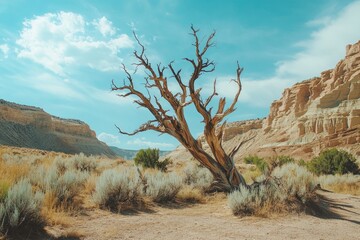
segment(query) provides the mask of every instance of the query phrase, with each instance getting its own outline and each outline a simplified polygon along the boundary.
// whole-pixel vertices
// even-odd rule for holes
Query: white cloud
[[[268,107],[272,101],[280,97],[280,95],[284,88],[289,87],[296,82],[308,79],[312,77],[319,76],[321,72],[334,67],[337,62],[344,57],[346,45],[357,42],[360,38],[360,31],[354,28],[355,24],[360,22],[360,1],[355,1],[346,7],[336,16],[323,16],[320,18],[309,21],[306,25],[310,27],[318,27],[318,29],[313,31],[309,38],[295,43],[295,45],[302,48],[291,58],[277,62],[275,75],[262,79],[246,79],[242,80],[243,88],[239,101],[246,102],[252,105],[257,106]],[[236,92],[236,85],[229,82],[235,76],[229,77],[220,77],[217,81],[217,88],[220,95],[233,98]],[[213,87],[209,85],[204,88],[204,93],[211,94]]]
[[[119,137],[118,136],[103,132],[101,133],[96,137],[101,141],[104,142],[108,145],[111,146],[118,146],[120,143]]]
[[[68,98],[79,100],[84,100],[88,97],[81,92],[76,90],[76,87],[69,79],[63,80],[59,77],[50,74],[44,73],[39,73],[41,74],[37,74],[33,75],[33,76],[31,87],[33,88],[54,96],[65,98],[70,99]],[[18,81],[28,81],[28,79],[22,79]]]
[[[117,55],[121,49],[133,47],[133,41],[125,34],[117,34],[115,37],[116,32],[114,28],[106,29],[105,25],[111,23],[105,18],[101,18],[98,22],[102,32],[114,37],[102,37],[99,35],[94,35],[92,30],[95,26],[86,21],[83,16],[70,12],[62,12],[58,13],[48,13],[24,21],[20,37],[16,42],[20,47],[17,57],[29,59],[41,65],[55,73],[62,76],[66,76],[65,72],[68,72],[70,67],[79,66],[87,66],[102,71],[118,70],[119,65],[123,60]]]
[[[169,143],[155,142],[147,141],[146,138],[142,137],[143,138],[138,138],[134,140],[130,141],[127,142],[128,145],[135,145],[138,147],[158,148],[161,149],[167,148],[167,149],[171,148],[175,148],[175,146],[173,144]]]
[[[111,36],[115,34],[116,32],[115,28],[113,27],[112,22],[107,19],[106,17],[103,17],[99,19],[93,21],[93,23],[97,28],[102,35],[105,36],[109,35]]]
[[[6,44],[1,44],[0,47],[0,53],[3,53],[1,54],[0,55],[0,59],[4,58],[4,59],[8,58],[8,54],[10,50],[9,46]],[[2,58],[1,56],[2,54]]]
[[[292,59],[286,60],[278,63],[277,71],[277,75],[284,77],[290,76],[298,78],[298,80],[306,79],[320,74],[320,72],[334,67],[334,66],[340,59],[344,57],[346,45],[354,43],[360,39],[360,31],[353,27],[360,22],[360,1],[356,1],[346,7],[335,17],[326,16],[319,19],[315,19],[308,22],[308,25],[320,24],[321,28],[312,32],[310,38],[296,44],[302,47],[302,50],[296,54]]]

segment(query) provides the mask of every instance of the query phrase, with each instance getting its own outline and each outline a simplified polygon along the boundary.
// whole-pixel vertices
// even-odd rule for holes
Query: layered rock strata
[[[88,155],[105,155],[111,157],[115,155],[108,146],[97,139],[95,134],[86,123],[78,120],[64,119],[50,115],[40,108],[16,104],[4,100],[0,100],[0,145],[5,145],[31,148],[68,153],[78,153],[82,152]]]
[[[235,160],[239,160],[248,155],[255,154],[264,157],[270,157],[282,155],[288,155],[307,160],[318,154],[324,149],[334,147],[344,149],[352,153],[360,159],[360,41],[355,44],[347,46],[345,58],[338,63],[333,69],[322,72],[320,77],[316,77],[296,84],[290,88],[284,90],[282,97],[272,103],[268,117],[261,119],[230,123],[226,129],[224,141],[225,149],[230,150],[240,142],[253,138],[242,146],[235,157]],[[191,157],[183,148],[179,148],[169,155],[175,159]]]

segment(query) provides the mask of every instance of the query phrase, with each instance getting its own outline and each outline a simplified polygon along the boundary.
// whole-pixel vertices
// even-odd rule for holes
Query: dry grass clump
[[[199,188],[195,188],[191,186],[187,185],[183,186],[182,187],[178,193],[177,192],[176,199],[179,200],[180,202],[195,203],[203,203],[205,202],[205,198],[204,194]]]
[[[115,169],[107,170],[102,173],[96,182],[95,191],[93,195],[93,201],[97,204],[102,208],[106,208],[115,211],[120,210],[124,206],[131,205],[137,203],[141,200],[142,190],[142,183],[138,172],[133,168],[125,168],[119,170]]]
[[[158,171],[153,172],[147,172],[144,174],[145,190],[145,194],[151,198],[155,202],[160,203],[172,201],[176,198],[175,197],[180,190],[182,186],[182,178],[175,173],[166,173]]]
[[[293,163],[290,163],[274,169],[270,176],[264,177],[263,181],[253,185],[248,188],[244,186],[240,186],[239,189],[233,192],[228,195],[228,204],[235,215],[251,215],[266,216],[273,213],[277,213],[298,212],[304,210],[309,203],[314,200],[315,196],[316,196],[314,192],[316,186],[314,176],[303,167],[301,167]]]
[[[0,234],[7,235],[5,234],[19,233],[30,229],[37,228],[37,229],[43,226],[44,220],[40,214],[40,210],[43,194],[40,192],[33,193],[31,183],[26,179],[22,179],[17,183],[10,187],[7,193],[5,198],[0,202]]]
[[[349,194],[356,195],[360,195],[360,175],[346,174],[344,175],[322,175],[317,178],[317,180],[321,186],[322,188],[330,190],[335,192]]]
[[[0,179],[5,180],[11,183],[12,184],[16,182],[27,175],[29,173],[30,169],[30,165],[29,163],[23,162],[17,160],[15,161],[11,161],[10,157],[6,157],[7,160],[1,159],[0,160]]]
[[[263,174],[258,168],[254,166],[249,166],[251,167],[247,167],[242,173],[242,175],[247,183],[247,184],[251,184],[255,182],[257,178],[263,175]]]

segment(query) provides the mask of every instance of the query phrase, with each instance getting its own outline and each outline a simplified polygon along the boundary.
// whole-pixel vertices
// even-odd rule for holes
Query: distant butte
[[[61,152],[73,154],[82,152],[87,155],[104,155],[110,157],[116,156],[111,149],[105,144],[98,140],[94,131],[85,123],[81,121],[70,119],[64,119],[50,115],[41,108],[17,104],[0,99],[0,145],[4,145],[31,148],[50,151]]]

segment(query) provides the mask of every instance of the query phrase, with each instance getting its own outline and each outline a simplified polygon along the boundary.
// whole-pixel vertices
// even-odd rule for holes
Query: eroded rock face
[[[21,147],[35,148],[37,149],[70,153],[78,153],[82,152],[88,154],[114,156],[114,154],[107,145],[97,140],[95,132],[91,130],[87,124],[78,120],[64,119],[52,116],[41,109],[40,108],[16,104],[2,100],[0,100],[0,144]]]
[[[236,161],[246,156],[252,154],[268,157],[280,155],[290,155],[296,158],[309,159],[316,155],[325,148],[334,147],[345,149],[360,158],[360,41],[353,45],[348,45],[346,49],[346,57],[338,63],[334,69],[322,72],[320,77],[313,78],[296,84],[290,88],[284,90],[282,97],[272,103],[268,117],[261,120],[252,120],[233,123],[229,124],[225,132],[224,145],[225,149],[230,150],[240,142],[255,137],[242,146],[235,157]],[[174,156],[186,156],[182,147],[173,152]]]

